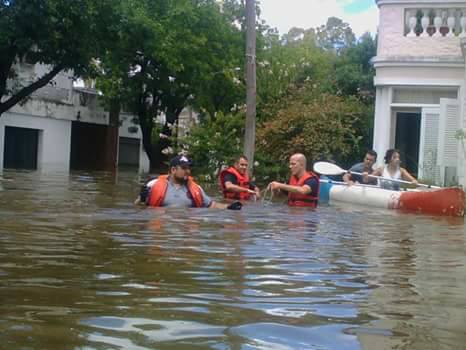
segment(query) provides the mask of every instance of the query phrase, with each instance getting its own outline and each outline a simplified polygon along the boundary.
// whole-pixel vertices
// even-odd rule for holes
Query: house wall
[[[78,121],[82,123],[87,123],[103,125],[109,125],[109,114],[100,102],[98,92],[93,88],[79,87],[73,87],[73,72],[61,72],[53,79],[51,83],[33,93],[25,103],[16,105],[9,111],[0,116],[0,172],[3,168],[5,126],[13,126],[31,128],[41,130],[39,137],[39,146],[38,167],[42,169],[68,171],[70,166],[71,140],[71,128],[72,122]],[[149,160],[142,146],[142,136],[139,126],[135,134],[128,129],[135,126],[131,121],[132,115],[121,113],[121,124],[118,131],[120,136],[137,139],[140,141],[139,172],[149,172]],[[22,63],[17,67],[18,77],[23,84],[28,84],[49,71],[50,67],[43,65],[34,65]],[[157,118],[164,122],[164,116]],[[13,81],[7,81],[10,85]]]
[[[459,154],[458,171],[458,182],[466,189],[466,140],[463,140],[463,142],[460,142],[459,148],[460,148]],[[464,132],[466,132],[466,94],[463,88],[463,97],[459,100],[463,102],[460,103],[461,111],[460,113],[461,117],[461,126]],[[466,70],[464,74],[466,81]]]
[[[148,173],[150,169],[150,163],[146,153],[144,150],[142,143],[142,134],[139,126],[135,125],[131,120],[132,120],[134,116],[126,113],[121,113],[120,118],[120,122],[121,124],[119,130],[119,136],[124,137],[138,139],[140,140],[140,144],[139,167],[139,172],[144,173]],[[132,129],[137,126],[137,131],[132,133]]]
[[[405,15],[407,10],[419,9],[462,10],[466,5],[466,0],[376,0],[379,10],[379,20],[377,56],[372,60],[377,73],[374,82],[376,86],[376,98],[374,132],[374,149],[382,155],[387,148],[393,147],[395,136],[395,115],[394,111],[400,108],[418,108],[427,107],[415,103],[405,106],[399,106],[392,103],[393,89],[401,87],[411,89],[419,87],[457,89],[460,103],[460,121],[466,130],[465,62],[461,42],[464,35],[452,36],[417,36],[411,37],[406,35],[406,20]],[[461,150],[458,162],[458,181],[466,186],[466,153]],[[383,162],[383,157],[379,157],[378,163]],[[458,16],[455,21],[458,25]],[[457,24],[456,31],[460,29]]]
[[[54,119],[10,112],[5,112],[0,119],[0,169],[3,169],[5,126],[9,126],[35,129],[39,130],[38,161],[38,169],[46,172],[53,171],[69,171],[71,134],[71,121]]]
[[[405,65],[402,60],[397,64],[380,66],[375,63],[376,73],[374,80],[375,86],[388,85],[395,86],[399,85],[412,86],[417,86],[458,87],[464,85],[464,59],[462,64],[456,64],[453,66],[443,66],[433,63],[426,65],[415,64]]]
[[[392,91],[391,87],[380,86],[376,88],[376,98],[375,113],[374,128],[373,149],[378,153],[377,164],[379,166],[383,165],[383,155],[385,154],[386,150],[392,147],[391,133],[393,125],[392,120],[390,102],[392,99]]]
[[[395,57],[399,56],[418,57],[427,57],[431,56],[440,57],[462,57],[459,37],[409,37],[405,36],[405,10],[415,7],[420,8],[419,1],[415,2],[393,3],[379,1],[379,17],[378,46],[377,53],[378,57]],[[426,4],[422,4],[424,8],[440,8],[444,9],[449,7],[448,1],[437,1],[437,3]]]

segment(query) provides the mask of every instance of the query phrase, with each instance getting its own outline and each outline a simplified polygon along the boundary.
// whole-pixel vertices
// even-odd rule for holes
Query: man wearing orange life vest
[[[210,198],[198,184],[196,184],[191,176],[191,167],[192,163],[185,155],[178,155],[170,161],[169,175],[162,175],[157,178],[150,181],[142,188],[139,196],[135,203],[136,204],[142,203],[154,207],[186,207],[226,209],[239,210],[242,206],[240,202],[236,202],[229,204],[217,203]]]
[[[242,154],[235,162],[233,166],[220,172],[219,180],[225,199],[246,200],[252,199],[255,195],[256,200],[260,198],[260,190],[254,183],[249,180],[248,171],[248,158]]]
[[[272,191],[283,191],[288,192],[288,205],[290,206],[315,208],[317,206],[319,195],[319,179],[317,175],[312,172],[306,170],[306,158],[303,154],[297,153],[290,157],[289,165],[291,176],[288,184],[281,183],[275,181],[270,183],[268,186]]]

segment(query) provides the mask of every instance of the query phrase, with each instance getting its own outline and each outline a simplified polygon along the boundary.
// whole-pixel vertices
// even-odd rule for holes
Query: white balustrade
[[[421,36],[429,36],[427,29],[430,24],[429,10],[428,9],[424,9],[423,11],[423,15],[421,19],[421,25],[422,29]]]
[[[449,37],[453,37],[456,36],[455,33],[455,24],[456,20],[455,15],[455,11],[451,9],[448,11],[447,24],[447,25],[449,29],[447,36]]]
[[[465,9],[461,11],[460,23],[461,31],[459,36],[462,38],[465,38],[466,36],[466,11]]]
[[[413,16],[408,12],[407,13],[407,19],[409,30],[409,31],[406,36],[409,37],[415,37],[416,35],[415,28],[417,23],[417,19],[415,16],[415,12]]]
[[[466,37],[466,8],[413,8],[405,10],[405,35],[408,37],[432,37],[436,38],[445,37]]]

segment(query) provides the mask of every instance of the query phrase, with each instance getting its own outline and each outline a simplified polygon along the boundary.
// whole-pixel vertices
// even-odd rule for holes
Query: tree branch
[[[10,50],[5,50],[9,52],[4,54],[6,55],[0,60],[0,101],[3,96],[6,92],[6,86],[9,75],[11,71],[11,68],[14,62],[15,57],[15,53]]]
[[[33,83],[23,88],[4,102],[0,104],[0,116],[5,112],[24,99],[30,95],[35,91],[47,85],[49,81],[55,77],[59,72],[65,68],[63,64],[59,64],[46,74],[39,79]]]

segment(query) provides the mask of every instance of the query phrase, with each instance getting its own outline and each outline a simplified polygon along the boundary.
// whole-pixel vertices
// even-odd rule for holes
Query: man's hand
[[[236,201],[232,203],[227,206],[226,209],[233,210],[241,210],[242,208],[242,203],[238,201]]]
[[[274,182],[269,183],[268,188],[273,191],[279,191],[281,187],[281,183],[276,181],[272,181]]]
[[[362,178],[364,183],[368,183],[369,181],[369,173],[367,172],[363,172],[362,174]]]

